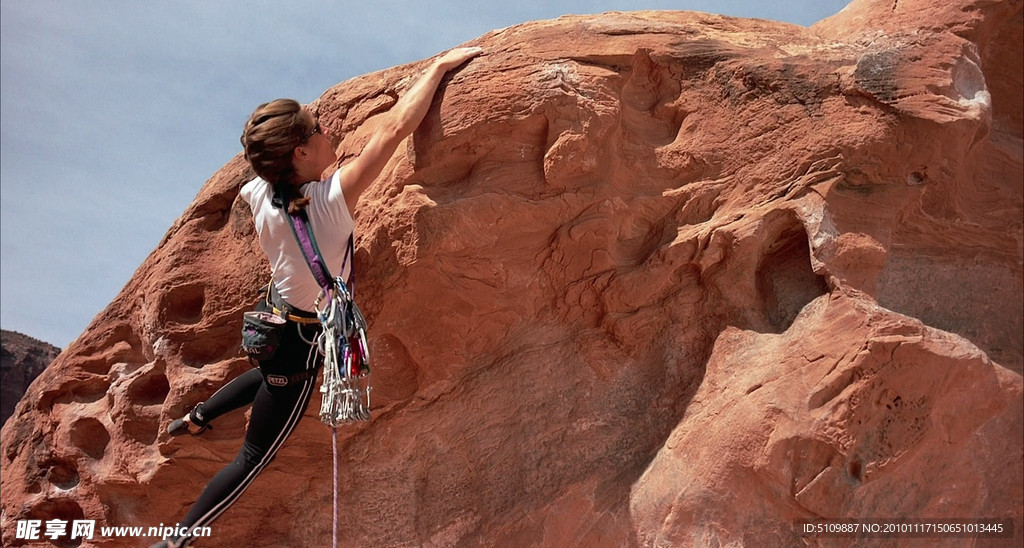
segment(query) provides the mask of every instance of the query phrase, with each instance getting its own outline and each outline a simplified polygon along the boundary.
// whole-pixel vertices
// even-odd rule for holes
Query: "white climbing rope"
[[[333,511],[332,530],[333,548],[337,548],[338,544],[338,462],[337,439],[337,428],[332,426],[332,442],[333,464]]]
[[[324,357],[324,374],[321,388],[322,400],[320,415],[321,421],[332,428],[333,480],[333,506],[332,535],[334,548],[338,547],[338,462],[337,427],[345,423],[370,420],[369,352],[366,336],[366,323],[343,279],[339,277],[329,295],[322,291],[315,304],[322,329],[317,340],[317,347]],[[320,309],[320,301],[325,297],[329,297],[324,307]]]

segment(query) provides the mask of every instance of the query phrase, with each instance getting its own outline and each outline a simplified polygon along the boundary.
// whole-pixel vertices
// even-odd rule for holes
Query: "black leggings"
[[[192,417],[205,424],[226,413],[252,402],[252,411],[243,446],[235,459],[213,477],[181,523],[182,528],[207,527],[233,504],[256,477],[274,458],[277,452],[298,424],[309,404],[317,377],[316,373],[283,386],[269,385],[264,378],[264,373],[291,376],[320,367],[323,359],[307,341],[312,341],[319,331],[319,324],[298,324],[288,321],[280,347],[274,359],[260,363],[260,369],[252,369],[231,381],[193,411]],[[189,536],[175,539],[173,545],[181,546],[195,537]]]

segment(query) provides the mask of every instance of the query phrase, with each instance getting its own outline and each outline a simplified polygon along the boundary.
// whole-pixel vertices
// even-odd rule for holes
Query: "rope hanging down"
[[[338,547],[338,468],[337,427],[345,423],[370,420],[369,382],[370,358],[366,334],[366,321],[354,301],[352,292],[342,276],[332,277],[319,250],[305,210],[288,214],[289,224],[309,267],[321,290],[314,304],[322,329],[315,342],[319,352],[324,356],[324,376],[321,388],[322,400],[320,420],[332,428],[333,482],[334,505],[332,526],[333,546]],[[344,272],[345,266],[354,256],[354,235],[350,234],[345,259],[340,271]],[[280,204],[287,204],[287,185],[282,185]]]
[[[366,337],[366,323],[343,279],[337,276],[331,289],[322,291],[315,304],[318,316],[323,328],[317,340],[318,349],[324,356],[324,368],[323,383],[321,387],[322,399],[320,420],[332,428],[333,482],[333,499],[332,535],[334,548],[338,547],[338,467],[337,426],[349,422],[370,420],[369,352]],[[328,299],[323,309],[319,304],[326,295]]]

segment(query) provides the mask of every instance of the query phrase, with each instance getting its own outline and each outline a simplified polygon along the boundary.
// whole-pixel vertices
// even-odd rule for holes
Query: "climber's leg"
[[[298,424],[309,404],[317,378],[316,372],[320,365],[321,359],[315,346],[310,345],[319,330],[319,325],[300,327],[290,321],[277,354],[272,360],[261,362],[261,378],[252,403],[252,411],[242,448],[234,460],[214,476],[181,523],[182,527],[191,529],[207,527],[234,503],[255,479],[275,457],[277,452]],[[292,380],[282,387],[268,384],[262,375],[281,375]],[[238,401],[239,395],[229,393],[213,402],[220,406],[225,402]],[[180,546],[191,540],[192,535],[172,540],[172,545]],[[304,374],[303,378],[295,378],[296,374]]]
[[[215,475],[181,523],[182,527],[194,528],[208,526],[239,498],[257,476],[274,458],[279,449],[294,430],[309,404],[316,378],[311,377],[302,382],[282,387],[273,387],[262,383],[253,404],[250,423],[243,446],[235,460]]]
[[[172,422],[168,429],[168,433],[173,436],[182,435],[186,433],[197,435],[205,431],[211,421],[231,411],[252,403],[262,382],[263,378],[259,369],[254,368],[240,375],[222,387],[207,400],[198,404],[185,416]]]

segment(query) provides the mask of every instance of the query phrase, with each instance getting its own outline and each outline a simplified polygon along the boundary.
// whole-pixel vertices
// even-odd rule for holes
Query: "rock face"
[[[59,348],[20,333],[4,330],[0,335],[0,394],[0,425],[6,422],[13,412],[15,405],[20,399],[30,384],[57,356],[60,352]]]
[[[563,18],[495,31],[475,41],[487,53],[449,78],[426,120],[357,208],[359,300],[372,325],[374,421],[338,431],[342,546],[731,546],[864,545],[865,541],[806,539],[793,520],[821,518],[1012,518],[1015,537],[993,542],[1019,546],[1024,512],[1022,461],[1022,216],[1022,1],[857,0],[841,13],[809,28],[694,13],[646,12]],[[241,444],[245,413],[223,417],[202,439],[169,439],[165,425],[248,366],[237,348],[241,314],[268,276],[239,187],[251,175],[238,157],[214,176],[113,303],[31,388],[2,435],[4,546],[21,546],[13,526],[20,519],[96,519],[98,524],[153,526],[173,523]],[[331,432],[316,420],[316,400],[292,441],[200,546],[313,547],[331,542]],[[356,153],[419,66],[414,64],[364,76],[329,89],[316,103],[321,123],[342,137],[343,161]],[[96,546],[136,546],[140,539],[107,538]],[[944,538],[936,545],[971,546],[975,540]],[[887,547],[916,540],[875,539]]]

